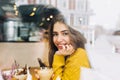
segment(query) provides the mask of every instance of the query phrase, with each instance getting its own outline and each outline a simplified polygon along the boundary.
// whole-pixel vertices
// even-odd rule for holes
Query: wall
[[[46,43],[42,42],[24,43],[17,42],[19,43],[0,43],[0,69],[9,68],[11,68],[11,66],[15,59],[19,65],[23,67],[26,63],[28,66],[39,66],[38,62],[37,61],[38,56],[40,58],[46,62],[47,64],[47,52],[48,50],[46,46]],[[43,59],[44,57],[45,59],[45,60]]]

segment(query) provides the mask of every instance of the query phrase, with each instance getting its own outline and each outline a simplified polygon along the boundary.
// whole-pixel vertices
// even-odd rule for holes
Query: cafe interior
[[[3,76],[0,79],[1,80],[38,80],[35,76],[33,69],[39,69],[42,67],[49,66],[48,63],[48,49],[47,36],[47,32],[48,26],[54,15],[58,14],[59,12],[57,9],[49,5],[38,5],[34,4],[26,5],[21,5],[17,6],[14,2],[15,1],[9,0],[8,1],[6,0],[2,1],[0,0],[0,72],[1,70],[0,74]],[[14,76],[14,78],[7,78],[9,77],[13,74],[10,73],[16,71],[15,73],[17,74],[19,73],[23,74],[24,72],[24,75],[20,76],[21,75]],[[51,77],[52,71],[52,70],[48,68],[45,68]],[[32,78],[30,77],[26,77],[26,75],[29,76],[28,72],[32,74]],[[49,80],[47,78],[45,79],[42,80]],[[46,65],[42,65],[43,62]],[[44,73],[44,74],[45,75],[47,73]],[[28,74],[25,74],[26,72]],[[41,77],[41,80],[43,79]],[[46,71],[42,71],[45,72],[46,72]],[[27,79],[30,78],[32,79]]]
[[[48,26],[55,15],[60,13],[57,9],[50,5],[36,4],[27,4],[17,6],[15,3],[15,0],[0,0],[0,80],[40,80],[35,76],[35,71],[36,69],[42,71],[39,73],[40,79],[41,80],[50,80],[50,78],[52,74],[52,69],[48,67],[48,49],[49,51],[48,45],[48,41],[47,32]],[[119,80],[120,78],[119,76],[120,72],[119,67],[120,69],[120,57],[119,53],[115,51],[115,45],[120,45],[119,41],[120,37],[118,36],[106,36],[102,35],[97,39],[96,40],[94,45],[86,44],[86,48],[88,52],[88,56],[92,67],[92,69],[88,69],[84,68],[81,69],[81,80]],[[50,74],[47,77],[46,74]]]

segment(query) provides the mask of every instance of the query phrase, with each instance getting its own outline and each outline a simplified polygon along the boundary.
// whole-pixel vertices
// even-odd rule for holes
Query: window
[[[86,8],[85,9],[86,5],[86,0],[76,0],[76,10],[79,10],[84,11]]]
[[[69,1],[70,0],[57,0],[57,7],[61,9],[68,9]]]
[[[64,14],[67,24],[71,25],[70,24],[70,14]]]
[[[79,15],[74,15],[74,26],[78,26],[82,24],[83,22],[83,18]]]

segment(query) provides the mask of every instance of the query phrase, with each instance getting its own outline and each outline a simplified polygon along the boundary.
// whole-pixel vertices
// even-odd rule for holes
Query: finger
[[[74,51],[74,49],[72,45],[69,45],[69,51],[71,55]]]
[[[68,45],[66,45],[66,49],[67,51],[70,50],[70,46]]]
[[[72,51],[74,49],[72,45],[69,45],[69,47]]]
[[[62,45],[64,51],[66,48],[66,46],[64,45]]]

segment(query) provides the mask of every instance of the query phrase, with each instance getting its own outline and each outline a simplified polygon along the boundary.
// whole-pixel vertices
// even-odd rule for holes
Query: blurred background
[[[67,22],[70,26],[78,30],[86,37],[87,41],[86,47],[89,53],[90,50],[93,49],[97,52],[94,53],[104,53],[119,54],[120,52],[120,9],[119,11],[120,4],[119,6],[120,1],[118,0],[0,0],[0,52],[0,68],[10,68],[11,64],[16,60],[23,67],[26,63],[30,66],[38,66],[37,57],[41,58],[47,65],[48,63],[47,55],[48,53],[48,44],[46,39],[47,39],[47,32],[48,26],[50,22],[54,16],[55,15],[61,12],[64,15]]]
[[[43,31],[43,29],[47,29],[48,27],[48,25],[53,16],[54,15],[60,12],[65,15],[66,20],[70,26],[76,28],[80,31],[86,36],[89,41],[94,43],[94,39],[96,39],[99,34],[105,34],[109,35],[116,34],[114,35],[119,34],[120,24],[119,25],[120,19],[120,12],[118,8],[119,8],[119,0],[110,0],[112,1],[104,0],[99,0],[95,1],[91,0],[45,0],[47,1],[41,0],[3,0],[5,1],[0,1],[0,41],[39,41],[41,37],[43,36],[39,33]],[[54,9],[57,8],[58,10]],[[48,17],[50,16],[51,18]]]

